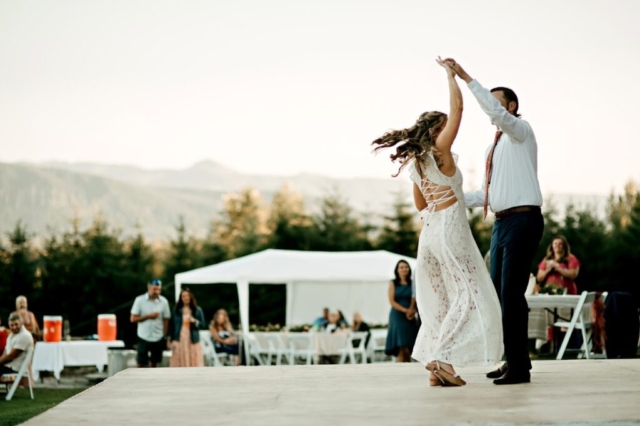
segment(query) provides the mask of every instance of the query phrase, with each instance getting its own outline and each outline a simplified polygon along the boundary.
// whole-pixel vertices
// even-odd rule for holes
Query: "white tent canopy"
[[[365,321],[372,324],[387,323],[390,309],[387,290],[388,282],[394,278],[394,269],[398,260],[405,260],[414,268],[416,259],[384,251],[342,252],[317,252],[280,250],[271,249],[210,266],[176,274],[175,279],[175,294],[178,299],[183,284],[210,284],[235,283],[238,289],[240,316],[243,332],[249,332],[249,293],[248,288],[249,284],[287,284],[286,326],[306,324],[310,323],[321,314],[322,308],[328,307],[332,310],[341,310],[350,322],[351,317],[355,311],[361,312]]]

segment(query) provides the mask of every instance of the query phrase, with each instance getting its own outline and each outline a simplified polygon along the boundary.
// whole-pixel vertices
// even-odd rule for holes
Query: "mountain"
[[[182,214],[189,228],[200,231],[206,230],[211,220],[222,205],[221,192],[163,188],[143,187],[124,183],[92,175],[19,164],[0,164],[0,214],[3,219],[0,225],[0,231],[7,232],[20,220],[39,236],[69,228],[72,218],[79,217],[82,228],[86,226],[99,214],[106,219],[111,226],[121,229],[125,235],[133,233],[137,225],[143,234],[151,239],[167,238],[173,236],[173,228]]]
[[[174,188],[204,189],[224,192],[236,191],[248,186],[254,186],[262,192],[275,192],[286,182],[291,184],[311,200],[321,196],[336,187],[358,210],[380,212],[385,211],[391,202],[393,193],[403,192],[410,201],[411,196],[407,179],[376,179],[366,178],[344,179],[334,179],[318,175],[302,174],[290,177],[283,177],[243,174],[229,169],[218,163],[211,161],[202,161],[188,168],[180,170],[146,170],[130,166],[108,165],[81,163],[72,164],[66,163],[46,163],[41,166],[91,174],[140,185],[156,186]],[[582,208],[593,207],[601,218],[605,213],[605,208],[608,197],[600,195],[568,194],[558,193],[554,194],[545,194],[545,203],[549,205],[553,204],[561,216],[567,205],[572,204]]]
[[[84,163],[0,164],[0,213],[3,219],[0,223],[0,232],[8,232],[19,219],[33,232],[40,236],[68,228],[72,218],[79,218],[83,227],[90,223],[96,214],[100,214],[113,226],[122,230],[125,235],[129,235],[138,229],[151,240],[171,238],[174,234],[174,226],[182,215],[190,231],[202,235],[207,231],[211,221],[222,207],[222,195],[251,186],[259,190],[265,202],[270,202],[274,193],[287,183],[303,194],[309,210],[315,211],[318,198],[336,190],[357,212],[373,215],[373,220],[389,212],[395,194],[401,193],[410,202],[411,196],[407,179],[373,179],[369,178],[335,179],[309,174],[301,174],[291,177],[266,176],[242,174],[210,161],[204,161],[182,170],[148,170],[131,166]],[[562,216],[569,202],[581,208],[590,207],[600,216],[604,216],[607,197],[595,195],[548,194],[545,205],[553,205]]]
[[[339,191],[358,209],[371,209],[380,211],[379,205],[389,206],[391,198],[385,197],[400,190],[410,197],[407,179],[374,179],[368,178],[336,179],[310,174],[301,174],[289,177],[245,174],[231,170],[213,161],[202,161],[188,168],[179,170],[147,170],[130,166],[92,164],[88,163],[44,163],[41,167],[65,170],[98,176],[142,186],[196,189],[226,192],[237,191],[247,187],[254,187],[263,193],[278,191],[285,183],[289,183],[309,199],[320,197],[335,189]],[[381,194],[385,195],[384,199],[379,198]]]
[[[388,213],[395,192],[403,190],[406,197],[410,197],[406,181],[366,179],[337,180],[311,175],[301,175],[293,178],[245,175],[232,171],[212,162],[202,162],[183,170],[146,170],[136,167],[119,165],[48,163],[40,165],[0,163],[0,212],[4,220],[0,223],[0,232],[7,233],[19,219],[39,236],[67,229],[74,217],[79,218],[82,227],[87,226],[98,213],[112,226],[121,229],[126,236],[132,234],[138,227],[145,236],[153,240],[171,238],[180,216],[184,217],[189,231],[202,235],[207,231],[212,220],[223,206],[222,198],[224,194],[251,186],[259,190],[265,202],[269,203],[275,193],[286,183],[303,193],[309,210],[313,212],[318,198],[336,190],[357,210],[368,213]]]

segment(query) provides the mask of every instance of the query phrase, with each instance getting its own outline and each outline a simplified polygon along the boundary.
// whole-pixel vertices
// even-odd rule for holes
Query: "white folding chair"
[[[205,365],[217,367],[229,364],[230,357],[229,354],[223,353],[218,354],[212,341],[210,332],[205,330],[200,330],[200,339],[202,346],[203,351],[203,355],[205,359]]]
[[[366,342],[367,332],[350,332],[347,340],[346,347],[340,350],[341,357],[340,357],[339,363],[343,365],[346,361],[347,357],[349,357],[351,364],[357,364],[356,355],[361,355],[361,363],[367,363],[367,356],[365,344]],[[355,348],[353,343],[357,341],[357,345]]]
[[[593,325],[591,320],[590,309],[592,304],[595,300],[596,292],[589,292],[583,291],[570,322],[564,321],[559,321],[554,323],[554,327],[559,327],[567,329],[566,333],[556,359],[561,360],[565,353],[572,334],[575,329],[580,330],[582,335],[582,346],[579,350],[579,359],[584,355],[587,359],[596,358],[606,358],[606,349],[603,348],[603,354],[591,354],[593,345],[592,338]],[[601,297],[603,301],[606,299],[607,293],[603,293]]]
[[[311,337],[309,333],[288,333],[289,353],[289,365],[295,365],[296,359],[300,358],[305,359],[306,365],[310,365],[316,353],[315,349],[313,347]]]
[[[257,337],[254,333],[249,333],[246,338],[247,338],[249,350],[248,359],[249,366],[253,363],[253,359],[257,361],[259,365],[271,365],[271,358],[268,350],[263,347]],[[266,360],[262,358],[266,356]]]
[[[369,331],[371,334],[369,342],[368,349],[367,347],[369,358],[372,363],[378,362],[386,362],[385,359],[388,358],[385,352],[386,345],[386,341],[388,329],[373,329]],[[377,360],[382,359],[381,361]]]
[[[26,378],[28,382],[31,399],[34,399],[31,376],[29,366],[30,366],[34,351],[34,347],[33,345],[27,349],[26,355],[23,361],[17,374],[8,374],[2,375],[2,381],[8,388],[8,384],[12,381],[13,383],[5,399],[10,402],[16,390],[20,383],[22,378]]]
[[[285,345],[282,338],[282,333],[278,332],[270,332],[266,333],[266,337],[269,347],[268,351],[269,357],[269,366],[271,363],[271,359],[275,356],[276,364],[277,366],[281,365],[281,360],[284,359],[289,361],[288,356],[290,351]]]

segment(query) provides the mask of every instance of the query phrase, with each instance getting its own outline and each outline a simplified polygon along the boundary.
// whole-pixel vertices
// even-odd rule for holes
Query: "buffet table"
[[[124,341],[99,341],[88,340],[84,341],[42,342],[37,342],[32,363],[33,380],[38,380],[40,371],[52,371],[55,378],[59,380],[62,370],[66,367],[89,366],[95,366],[100,373],[108,363],[108,348],[124,347]]]

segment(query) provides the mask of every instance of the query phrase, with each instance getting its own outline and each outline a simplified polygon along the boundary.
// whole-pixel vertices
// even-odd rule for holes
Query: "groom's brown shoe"
[[[507,363],[504,363],[501,367],[486,374],[487,379],[498,379],[504,376],[508,369]]]

